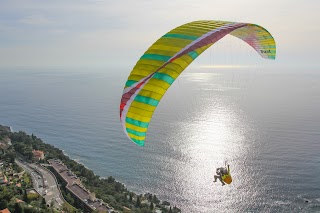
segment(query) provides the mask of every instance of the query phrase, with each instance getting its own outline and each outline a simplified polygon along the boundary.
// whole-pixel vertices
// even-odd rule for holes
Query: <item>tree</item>
[[[5,157],[5,158],[8,162],[13,164],[16,156],[15,153],[10,152],[6,154]]]
[[[0,203],[0,209],[4,209],[8,207],[8,203],[7,200],[1,198]]]
[[[139,208],[141,207],[141,203],[140,196],[137,196],[137,198],[136,207]]]
[[[108,183],[112,183],[116,180],[111,176],[109,176],[107,180]]]
[[[65,212],[70,213],[75,213],[79,211],[74,207],[70,205],[70,204],[65,202],[64,204],[63,202],[62,208]]]
[[[170,206],[170,202],[166,201],[164,201],[163,200],[162,205]]]
[[[159,204],[160,202],[160,200],[155,196],[157,195],[153,195],[153,197],[152,202],[156,204]]]
[[[54,205],[54,200],[51,200],[50,205],[51,209]]]
[[[122,190],[123,186],[121,183],[117,182],[115,182],[114,186],[115,184],[115,189],[118,193],[119,192]]]
[[[33,141],[35,141],[39,139],[32,133],[31,137]]]
[[[154,208],[154,206],[152,202],[151,201],[150,208],[152,211]]]
[[[24,209],[21,207],[19,203],[15,203],[14,209],[16,210],[14,212],[24,213]]]
[[[74,205],[74,200],[69,192],[68,194],[67,192],[66,198],[67,202],[68,202],[72,205]]]
[[[28,199],[27,193],[26,190],[24,190],[23,199],[27,204],[29,200]]]
[[[40,199],[42,200],[41,203],[42,207],[44,208],[48,207],[46,205],[46,202],[44,198]]]
[[[30,193],[26,196],[28,197],[28,201],[31,202],[37,200],[38,200],[39,196],[39,195],[34,193]]]

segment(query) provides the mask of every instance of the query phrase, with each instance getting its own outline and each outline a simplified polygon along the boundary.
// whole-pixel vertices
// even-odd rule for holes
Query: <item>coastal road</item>
[[[16,163],[31,175],[33,183],[34,183],[34,187],[41,196],[45,198],[46,203],[50,205],[53,203],[53,206],[58,209],[61,209],[62,205],[64,202],[64,200],[60,191],[57,184],[56,180],[54,176],[51,172],[39,165],[35,164],[31,164],[24,162],[20,160],[16,160]]]
[[[16,159],[15,161],[17,164],[19,166],[25,170],[31,176],[33,185],[36,191],[41,194],[41,193],[43,190],[42,180],[41,176],[38,175],[33,169],[28,166],[28,164],[20,160]]]

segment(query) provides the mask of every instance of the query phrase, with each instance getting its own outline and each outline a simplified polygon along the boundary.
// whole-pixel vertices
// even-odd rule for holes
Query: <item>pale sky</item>
[[[248,0],[191,0],[129,0],[56,0],[52,1],[44,0],[1,0],[0,13],[0,67],[94,67],[132,67],[147,48],[161,36],[170,30],[182,24],[197,20],[218,20],[254,23],[264,27],[274,36],[277,44],[277,56],[275,64],[281,66],[306,66],[319,67],[320,33],[320,1],[314,0],[270,0],[266,1]]]

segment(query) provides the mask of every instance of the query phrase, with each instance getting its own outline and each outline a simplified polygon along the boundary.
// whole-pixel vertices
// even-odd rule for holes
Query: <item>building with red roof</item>
[[[39,161],[39,160],[43,160],[44,158],[44,152],[39,150],[34,150],[32,151],[33,155],[33,158]]]

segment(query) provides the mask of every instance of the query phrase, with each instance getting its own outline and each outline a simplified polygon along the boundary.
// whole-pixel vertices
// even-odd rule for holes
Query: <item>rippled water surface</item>
[[[235,71],[231,69],[215,69],[187,70],[172,86],[157,108],[149,128],[146,147],[138,147],[127,139],[122,131],[119,120],[119,102],[128,71],[124,70],[86,70],[40,69],[0,70],[0,124],[11,125],[14,131],[21,130],[38,135],[46,142],[64,150],[71,157],[79,161],[102,177],[111,175],[131,189],[139,193],[151,192],[179,207],[186,212],[320,212],[320,74],[315,70],[252,70],[248,68]],[[234,182],[227,186],[212,182],[215,169],[226,161],[230,164]]]

